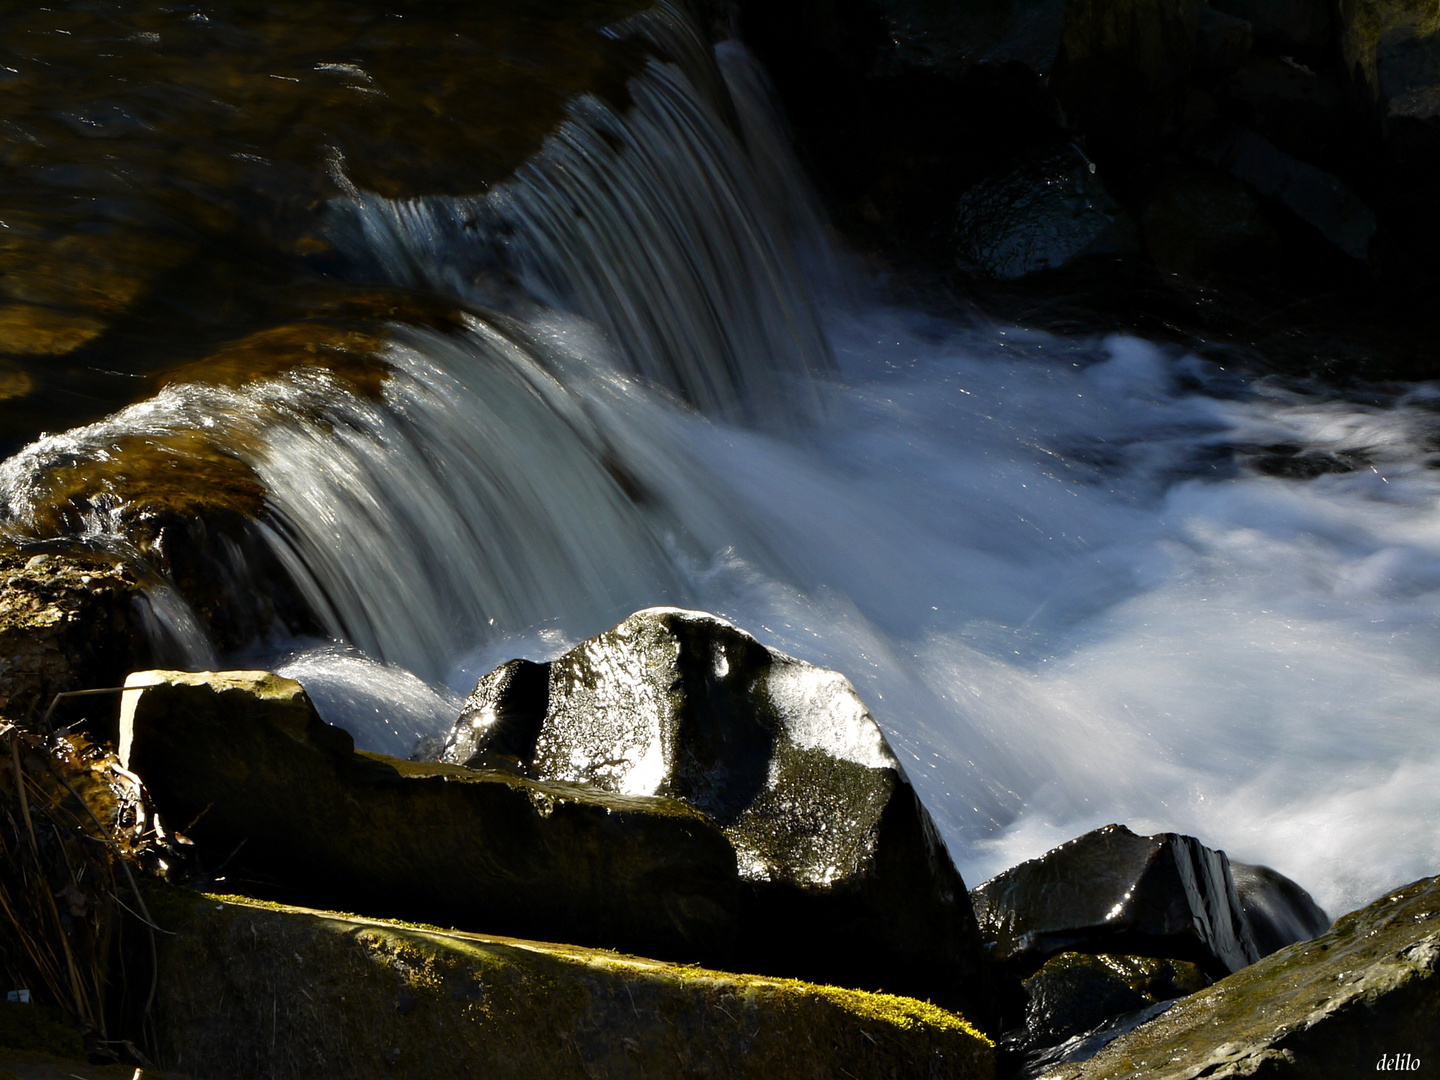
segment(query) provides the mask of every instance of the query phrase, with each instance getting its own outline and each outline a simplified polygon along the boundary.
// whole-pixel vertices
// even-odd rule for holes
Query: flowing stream
[[[1184,351],[1131,338],[1065,339],[1019,328],[946,319],[888,304],[833,247],[765,96],[763,76],[733,43],[711,57],[678,13],[662,6],[633,32],[665,47],[632,80],[626,109],[582,95],[543,147],[508,180],[473,196],[384,197],[352,183],[338,157],[325,234],[352,277],[441,294],[467,310],[458,329],[399,324],[385,343],[383,390],[368,396],[326,370],[298,369],[241,385],[181,381],[96,423],[39,439],[0,466],[0,490],[10,531],[34,530],[49,468],[106,454],[121,436],[200,432],[261,482],[267,510],[255,534],[293,578],[330,639],[277,636],[215,659],[179,602],[167,633],[189,641],[191,662],[269,665],[304,682],[328,718],[350,728],[362,747],[405,755],[418,736],[446,728],[479,675],[512,656],[547,659],[641,607],[670,603],[716,611],[778,649],[847,674],[886,730],[970,883],[1110,820],[1144,831],[1177,830],[1297,878],[1335,915],[1440,867],[1440,469],[1440,388],[1415,384],[1344,396],[1314,386],[1238,376]],[[98,539],[123,534],[123,504],[91,512],[81,529]]]

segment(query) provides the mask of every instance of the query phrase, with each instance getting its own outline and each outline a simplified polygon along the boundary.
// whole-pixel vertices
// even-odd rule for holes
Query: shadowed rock
[[[971,892],[982,933],[992,944],[994,959],[1020,972],[1034,970],[1049,957],[1064,950],[1133,954],[1189,960],[1218,976],[1251,964],[1259,956],[1247,928],[1225,853],[1207,848],[1194,838],[1172,833],[1140,837],[1121,825],[1111,825],[1085,835],[1003,873]]]
[[[166,820],[192,838],[210,867],[227,860],[226,877],[276,896],[361,911],[692,960],[727,956],[734,940],[737,901],[734,856],[723,834],[703,815],[675,799],[630,797],[569,785],[354,753],[350,735],[321,721],[299,683],[263,672],[185,673],[151,671],[131,675],[122,705],[120,757],[144,782]]]
[[[1440,878],[1428,878],[1405,887],[1340,920],[1323,937],[1290,946],[1170,1007],[1164,1014],[1115,1041],[1088,1061],[1061,1066],[1044,1074],[1057,1080],[1170,1080],[1176,1078],[1245,1076],[1339,1078],[1399,1070],[1423,1077],[1440,1050]]]
[[[1031,1046],[1048,1046],[1088,1030],[1113,1017],[1198,991],[1211,982],[1196,965],[1183,961],[1144,957],[1066,952],[1052,958],[1023,984],[1029,998],[1026,1017],[1027,1042]]]
[[[446,762],[486,767],[505,764],[525,774],[630,795],[662,795],[682,799],[717,822],[735,847],[741,879],[745,960],[752,968],[925,995],[964,1004],[972,1015],[986,1016],[992,1006],[983,993],[979,938],[962,881],[931,821],[866,707],[845,678],[771,650],[713,615],[652,608],[583,643],[549,665],[514,661],[483,679],[469,699],[441,755]]]

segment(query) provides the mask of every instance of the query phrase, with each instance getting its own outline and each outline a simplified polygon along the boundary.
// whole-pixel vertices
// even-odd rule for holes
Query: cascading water
[[[717,102],[717,70],[675,44],[631,81],[628,110],[581,97],[551,139],[511,180],[472,198],[387,199],[353,188],[330,206],[328,232],[353,273],[444,293],[471,310],[458,330],[396,326],[379,354],[387,372],[377,393],[322,369],[299,369],[239,385],[184,381],[99,423],[36,442],[0,469],[9,530],[32,533],[56,462],[102,457],[123,437],[173,441],[191,431],[261,485],[266,510],[253,527],[338,644],[288,639],[256,643],[245,658],[299,677],[363,746],[394,753],[445,724],[478,675],[511,656],[548,657],[642,606],[679,603],[719,612],[778,648],[848,674],[881,721],[971,882],[1099,823],[1181,830],[1298,878],[1335,912],[1440,867],[1436,650],[1440,643],[1440,474],[1432,466],[1440,393],[1422,385],[1355,401],[1301,386],[1238,379],[1197,358],[1130,338],[1070,341],[1013,328],[963,325],[891,307],[842,282],[747,56],[734,44],[720,50],[731,103]],[[97,542],[124,540],[123,502],[99,506],[83,526]]]

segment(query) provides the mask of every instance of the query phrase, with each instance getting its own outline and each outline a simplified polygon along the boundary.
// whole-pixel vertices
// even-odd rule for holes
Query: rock
[[[192,839],[209,866],[251,881],[275,895],[361,911],[610,947],[687,960],[727,957],[733,945],[738,905],[734,854],[723,834],[705,816],[676,799],[617,796],[596,789],[354,753],[350,735],[321,721],[299,683],[263,672],[197,673],[150,671],[130,676],[121,712],[120,758],[141,777],[163,816]]]
[[[1273,143],[1282,151],[1308,161],[1322,161],[1346,155],[1346,139],[1353,133],[1352,113],[1342,89],[1309,68],[1290,60],[1258,55],[1251,58],[1226,80],[1225,89],[1232,103],[1244,106],[1247,124]]]
[[[1048,72],[1056,60],[1065,21],[1067,0],[1016,0],[978,5],[944,3],[937,0],[878,0],[876,5],[884,22],[893,51],[879,62],[884,66],[934,71],[950,75],[961,74],[974,64],[1020,63],[1040,75]]]
[[[42,717],[58,692],[118,686],[127,672],[152,663],[152,647],[145,629],[152,605],[136,574],[119,560],[104,553],[50,544],[55,553],[36,552],[37,545],[17,546],[0,542],[0,700],[0,715]],[[108,702],[103,709],[84,710],[90,715],[114,713]],[[68,709],[59,715],[68,723],[78,718]]]
[[[754,969],[907,992],[965,1005],[968,1015],[989,1015],[979,939],[962,880],[878,726],[846,678],[769,649],[727,622],[703,613],[658,608],[641,611],[547,665],[512,662],[480,681],[449,738],[442,760],[488,767],[506,763],[526,774],[628,795],[665,796],[684,800],[716,821],[734,846],[742,879],[744,956]]]
[[[1332,63],[1336,29],[1334,7],[1326,0],[1211,0],[1211,7],[1245,21],[1253,28],[1255,46],[1272,55],[1291,57],[1311,67],[1327,67]]]
[[[1212,982],[1198,966],[1184,961],[1135,956],[1065,952],[1053,957],[1022,983],[1029,999],[1026,1014],[1026,1041],[1030,1047],[1050,1046],[1092,1029],[1107,1020],[1164,1001],[1194,993]]]
[[[1199,170],[1175,170],[1146,203],[1140,221],[1147,254],[1160,270],[1190,278],[1241,275],[1274,263],[1280,254],[1281,240],[1265,218],[1258,201],[1245,186],[1229,177]]]
[[[994,1074],[991,1044],[958,1017],[920,1001],[667,964],[571,946],[504,939],[169,890],[151,904],[169,933],[161,938],[154,1021],[160,1064],[222,1080],[267,1076],[280,1080],[360,1080],[388,1076],[612,1078],[674,1076],[825,1078],[915,1076],[989,1080]]]
[[[1238,970],[1258,958],[1247,928],[1225,853],[1205,847],[1192,837],[1171,833],[1140,837],[1121,825],[1109,825],[1080,837],[994,877],[972,891],[975,913],[995,960],[1018,972],[1034,971],[1049,957],[1068,950],[1114,954],[1131,954],[1189,960],[1215,976]]]
[[[1352,1077],[1396,1068],[1395,1057],[1419,1063],[1434,1062],[1440,1046],[1440,878],[1429,878],[1405,887],[1340,920],[1322,937],[1287,947],[1175,1004],[1157,1019],[1116,1040],[1089,1061],[1059,1067],[1044,1074],[1057,1080],[1108,1080],[1246,1076],[1330,1078]]]
[[[1293,881],[1269,867],[1233,862],[1231,868],[1239,899],[1259,955],[1266,956],[1286,946],[1317,937],[1329,930],[1331,921],[1306,890]]]
[[[1209,163],[1248,185],[1261,195],[1278,202],[1315,229],[1345,254],[1362,261],[1367,259],[1377,226],[1375,215],[1343,180],[1333,175],[1283,152],[1267,139],[1250,129],[1238,128],[1202,152]]]
[[[1130,246],[1134,228],[1122,209],[1108,195],[1091,165],[1076,149],[1069,147],[1023,164],[1004,174],[981,181],[960,196],[953,234],[956,261],[967,271],[1000,280],[1013,280],[1041,270],[1059,267],[1085,254],[1115,251]]]
[[[1440,83],[1440,9],[1427,0],[1341,0],[1339,7],[1340,43],[1346,67],[1355,81],[1382,109],[1397,96]]]

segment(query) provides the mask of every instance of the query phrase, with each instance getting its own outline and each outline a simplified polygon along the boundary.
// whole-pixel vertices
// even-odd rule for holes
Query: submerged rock
[[[1217,976],[1246,967],[1259,957],[1242,911],[1226,854],[1205,847],[1192,837],[1171,833],[1140,837],[1121,825],[1109,825],[1080,837],[1005,872],[977,887],[971,894],[983,936],[991,943],[994,959],[1019,972],[1033,971],[1049,957],[1067,950],[1101,953],[1123,953],[1188,960]]]
[[[676,799],[628,797],[582,787],[355,753],[350,735],[321,721],[299,683],[263,672],[195,673],[152,671],[131,675],[121,711],[120,758],[141,777],[165,819],[190,837],[210,866],[272,895],[366,912],[608,947],[688,960],[728,957],[735,935],[738,897],[734,855],[725,837],[705,816]]]
[[[991,1044],[957,1016],[917,1000],[677,966],[581,948],[473,935],[168,890],[151,903],[168,932],[161,937],[154,1023],[161,1064],[222,1080],[267,1076],[280,1080],[366,1080],[379,1077],[631,1077],[682,1076],[803,1078],[925,1076],[950,1080],[987,1080],[994,1075]]]
[[[1440,1055],[1440,878],[1431,877],[1405,887],[1340,920],[1323,937],[1290,946],[1172,1006],[1164,1014],[1115,1041],[1087,1062],[1062,1066],[1044,1074],[1057,1080],[1109,1080],[1239,1076],[1338,1078],[1395,1070],[1400,1060],[1418,1067]]]
[[[1318,937],[1330,928],[1331,922],[1327,914],[1300,885],[1269,867],[1233,862],[1231,868],[1241,906],[1259,956],[1267,956],[1288,945]]]
[[[988,1013],[979,936],[960,875],[875,721],[846,678],[768,649],[742,630],[708,614],[656,608],[640,612],[546,665],[514,660],[481,680],[446,743],[443,761],[479,767],[505,766],[541,779],[574,782],[617,794],[678,797],[718,823],[735,848],[742,880],[744,956],[753,968],[927,995],[964,1004],[980,1017]]]

